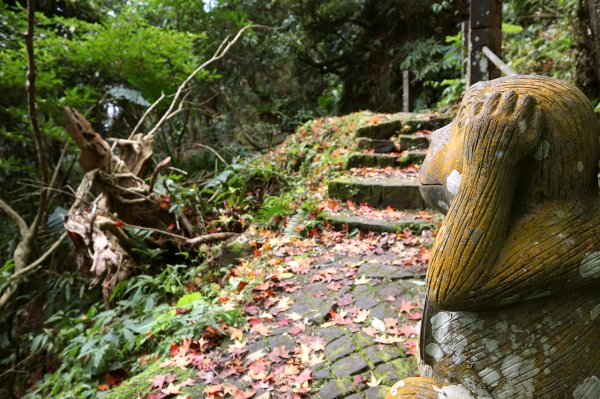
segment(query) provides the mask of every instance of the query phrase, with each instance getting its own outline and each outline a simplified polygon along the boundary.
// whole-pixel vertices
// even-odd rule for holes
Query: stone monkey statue
[[[433,133],[429,152],[421,170],[421,193],[428,203],[447,214],[434,245],[427,277],[428,291],[421,333],[421,377],[409,378],[399,382],[388,392],[388,398],[491,398],[498,399],[543,398],[600,399],[600,197],[598,183],[599,139],[600,128],[590,102],[577,88],[568,83],[541,76],[513,76],[475,84],[466,92],[457,116],[451,124]]]

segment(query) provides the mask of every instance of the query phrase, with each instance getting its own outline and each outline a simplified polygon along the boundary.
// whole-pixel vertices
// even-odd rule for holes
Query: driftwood
[[[128,140],[116,140],[120,155],[115,155],[110,146],[82,115],[74,109],[65,107],[65,113],[68,119],[67,129],[82,151],[79,160],[80,165],[87,173],[76,194],[76,199],[65,220],[64,225],[74,243],[80,269],[89,269],[94,276],[90,286],[94,286],[101,282],[105,298],[109,295],[115,284],[127,277],[133,264],[129,251],[128,238],[121,226],[132,225],[157,231],[166,231],[168,226],[175,223],[175,216],[161,206],[161,195],[153,191],[152,187],[144,181],[143,174],[152,155],[152,137],[137,134]],[[103,192],[100,197],[91,202],[86,201],[94,184]],[[164,161],[159,167],[164,167]]]
[[[161,207],[160,194],[153,192],[143,179],[142,175],[152,154],[152,136],[144,136],[138,133],[130,140],[117,140],[116,144],[120,151],[120,156],[113,154],[109,145],[92,127],[82,115],[72,108],[65,108],[65,113],[69,121],[67,129],[82,151],[79,161],[82,168],[86,171],[97,170],[96,180],[105,195],[107,208],[125,223],[162,229],[166,229],[174,220],[173,215]]]
[[[176,216],[169,212],[161,195],[153,190],[159,172],[171,162],[168,158],[160,162],[152,173],[148,172],[154,135],[163,124],[181,110],[185,100],[181,96],[185,87],[205,67],[222,58],[247,29],[271,29],[257,24],[242,28],[232,39],[226,38],[212,57],[193,71],[179,87],[166,111],[146,135],[137,133],[146,117],[165,98],[164,94],[145,112],[128,139],[116,139],[112,148],[92,127],[85,117],[73,108],[67,106],[64,110],[68,120],[67,130],[82,151],[79,162],[86,175],[77,191],[76,200],[65,219],[64,225],[75,246],[80,268],[90,269],[94,276],[92,285],[97,285],[101,280],[105,301],[116,283],[127,277],[133,264],[129,239],[121,227],[126,226],[145,229],[153,234],[153,245],[161,247],[171,244],[190,247],[224,240],[233,237],[234,233],[217,233],[196,237],[186,237],[183,233],[191,234],[195,226],[184,216],[180,221],[186,230],[181,234],[172,233],[168,226],[179,226]],[[97,186],[103,194],[94,200],[89,200],[92,186]],[[150,184],[143,179],[150,175]],[[116,147],[119,151],[117,156],[113,151]]]

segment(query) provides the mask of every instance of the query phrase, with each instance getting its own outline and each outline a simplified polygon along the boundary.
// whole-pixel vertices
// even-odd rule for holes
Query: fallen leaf
[[[241,328],[235,328],[230,326],[226,329],[229,335],[231,340],[237,340],[241,341],[243,338],[244,334],[244,330]]]
[[[308,364],[310,361],[310,356],[311,352],[312,352],[308,346],[304,344],[300,344],[300,359],[303,364]]]
[[[276,308],[279,312],[283,312],[291,308],[291,307],[294,302],[289,299],[291,298],[287,297],[282,297],[279,302]]]
[[[301,322],[296,322],[292,328],[288,331],[289,334],[293,336],[296,336],[301,333],[305,331],[305,325]]]
[[[364,274],[363,276],[359,278],[354,281],[354,285],[363,285],[368,283],[372,279],[366,277]]]
[[[381,320],[377,318],[373,318],[371,322],[371,326],[381,332],[385,332],[386,331],[386,327],[384,322]]]
[[[326,288],[330,290],[335,292],[339,291],[342,287],[342,286],[340,283],[332,281],[326,285]]]
[[[401,337],[393,336],[385,334],[384,335],[375,337],[374,340],[375,342],[385,344],[391,344],[404,342],[404,339]]]
[[[325,346],[325,340],[323,337],[317,336],[312,336],[304,335],[299,338],[298,338],[297,342],[303,344],[307,346],[313,351],[319,351],[324,350]]]
[[[419,332],[415,326],[407,323],[399,327],[398,332],[402,335],[406,336],[407,337],[411,335],[417,335],[420,333]]]
[[[412,320],[421,320],[422,318],[422,313],[418,312],[419,313],[410,313],[408,316],[409,319]]]
[[[171,382],[166,388],[161,389],[161,393],[162,392],[169,395],[177,394],[181,394],[180,387],[181,389],[180,385],[175,385]]]
[[[309,363],[308,363],[310,367],[315,366],[324,362],[324,353],[319,354],[321,355],[315,355],[311,356]]]
[[[247,358],[252,361],[256,361],[260,359],[265,357],[266,355],[265,351],[263,349],[259,349],[261,350],[256,351],[249,355],[248,356]]]
[[[170,347],[170,352],[171,356],[176,356],[178,354],[179,350],[178,344],[176,343],[172,343]]]
[[[269,354],[268,357],[271,361],[276,362],[280,361],[282,359],[289,359],[290,357],[289,351],[283,345],[273,348],[272,350]]]
[[[239,341],[239,340],[228,346],[230,347],[226,350],[230,353],[234,355],[240,355],[244,353],[248,350],[246,341]]]
[[[366,384],[370,387],[376,387],[380,385],[382,380],[382,378],[377,379],[373,373],[372,371],[370,381],[369,380]]]
[[[311,370],[312,369],[308,368],[304,370],[295,378],[295,380],[294,381],[299,384],[302,384],[312,379],[311,374]]]
[[[410,313],[415,307],[411,301],[407,301],[403,299],[400,305],[400,313],[405,313],[410,314]]]
[[[366,327],[362,328],[362,331],[366,334],[371,337],[376,337],[378,330],[375,328],[371,326],[370,327]]]
[[[271,332],[271,327],[265,325],[261,323],[260,323],[251,327],[251,331],[259,334],[263,336],[269,336]]]
[[[290,312],[285,314],[291,320],[295,321],[302,320],[303,318],[302,316],[295,312]]]
[[[221,384],[218,384],[214,385],[209,385],[204,387],[203,392],[208,395],[214,395],[215,393],[222,392],[223,387]]]
[[[365,321],[370,314],[370,311],[368,310],[360,310],[352,320],[353,322],[357,323],[361,323]]]
[[[165,383],[166,377],[165,375],[155,375],[151,381],[152,381],[152,383],[151,388],[157,387],[155,388],[161,389]]]
[[[393,318],[384,318],[384,320],[383,320],[386,327],[387,328],[391,328],[397,325],[398,321],[397,319]]]
[[[193,386],[195,385],[195,381],[193,379],[189,378],[179,384],[180,387]]]

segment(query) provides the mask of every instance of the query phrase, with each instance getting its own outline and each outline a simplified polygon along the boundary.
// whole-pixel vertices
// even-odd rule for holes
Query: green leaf
[[[175,306],[180,307],[184,307],[189,306],[194,302],[202,298],[202,297],[201,293],[197,292],[194,292],[187,294],[180,298]]]
[[[504,33],[518,33],[523,31],[523,27],[522,27],[519,25],[507,23],[502,23],[501,31]]]

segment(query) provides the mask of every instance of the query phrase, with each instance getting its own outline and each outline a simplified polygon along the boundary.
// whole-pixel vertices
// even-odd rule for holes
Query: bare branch
[[[24,219],[20,215],[20,214],[13,209],[10,205],[1,199],[0,200],[0,210],[3,210],[10,218],[14,220],[18,227],[22,239],[26,237],[29,231],[27,224]]]
[[[198,143],[194,143],[193,146],[195,147],[199,147],[207,149],[214,153],[217,158],[227,166],[229,165],[229,163],[225,161],[225,159],[215,150],[211,147],[207,145]]]
[[[51,189],[54,188],[60,172],[61,166],[63,162],[69,146],[69,142],[65,142],[65,143],[62,149],[51,179],[47,189]],[[51,203],[55,196],[56,191],[52,191],[54,192],[48,194],[49,196],[48,202]]]
[[[203,244],[208,243],[225,240],[239,235],[238,233],[226,232],[222,232],[220,233],[215,233],[204,235],[189,239],[186,242],[187,244],[195,246]]]
[[[277,29],[261,25],[249,25],[239,30],[232,40],[227,37],[220,45],[219,47],[212,57],[194,70],[178,88],[172,101],[168,109],[157,123],[148,134],[148,136],[153,136],[156,132],[169,117],[178,102],[181,93],[190,81],[202,70],[214,62],[221,59],[238,40],[245,31],[249,29]]]
[[[146,118],[154,109],[165,97],[164,93],[161,93],[161,95],[144,113],[134,128],[129,137],[129,139],[130,139],[135,135],[137,131],[141,126],[143,122]]]
[[[179,239],[185,241],[189,240],[188,239],[187,237],[173,233],[160,229],[149,227],[135,225],[127,223],[120,221],[124,224],[123,225],[127,227],[134,228],[142,230],[146,230],[158,233],[164,235]]]
[[[155,183],[159,173],[163,169],[171,162],[171,157],[167,157],[158,164],[152,174],[151,177],[149,185],[149,190],[148,190],[150,194],[153,193]]]
[[[14,281],[19,280],[39,266],[54,252],[67,237],[69,233],[65,232],[46,250],[47,251],[43,254],[36,260],[24,268],[20,270],[15,272],[9,279]]]

